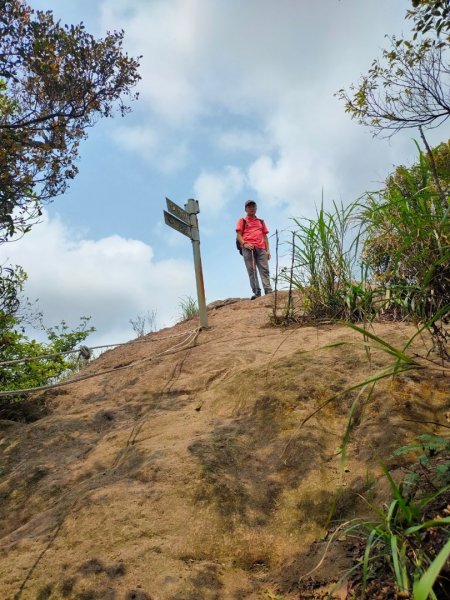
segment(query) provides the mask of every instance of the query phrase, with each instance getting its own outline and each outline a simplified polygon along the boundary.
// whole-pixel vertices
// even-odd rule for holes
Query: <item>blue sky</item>
[[[407,0],[108,0],[28,0],[33,9],[50,9],[64,23],[84,22],[89,32],[101,37],[108,30],[125,29],[125,49],[133,56],[141,55],[140,101],[133,103],[132,115],[99,121],[81,146],[80,172],[69,191],[46,208],[45,219],[20,241],[0,247],[0,260],[21,264],[28,271],[27,296],[38,299],[48,325],[64,318],[73,326],[80,315],[90,315],[97,332],[91,342],[116,343],[134,337],[129,319],[154,310],[158,327],[174,324],[180,313],[180,299],[196,293],[190,240],[163,224],[166,195],[182,207],[189,197],[200,202],[200,236],[207,302],[230,297],[249,297],[250,291],[243,261],[235,249],[235,226],[247,198],[255,199],[271,233],[291,228],[292,217],[312,216],[323,195],[325,203],[353,201],[366,190],[376,189],[396,164],[412,164],[416,156],[412,131],[387,140],[373,138],[369,130],[352,122],[334,93],[356,81],[387,44],[384,35],[407,33],[411,25],[404,20]],[[449,139],[447,126],[429,133],[430,143]]]

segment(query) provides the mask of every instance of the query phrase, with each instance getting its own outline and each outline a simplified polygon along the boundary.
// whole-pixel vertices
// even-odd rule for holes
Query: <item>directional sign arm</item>
[[[190,217],[189,213],[168,198],[166,197],[167,208],[169,212],[180,220],[190,225]]]
[[[191,226],[165,211],[164,211],[164,219],[166,224],[183,234],[192,239],[192,231]]]

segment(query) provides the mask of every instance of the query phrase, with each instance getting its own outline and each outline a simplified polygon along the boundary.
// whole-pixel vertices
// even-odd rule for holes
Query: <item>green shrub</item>
[[[372,507],[377,516],[376,520],[366,522],[351,529],[353,535],[360,535],[361,555],[357,564],[358,568],[351,576],[358,598],[369,598],[384,590],[385,597],[390,597],[389,592],[399,597],[411,597],[415,600],[442,599],[449,573],[445,566],[450,554],[450,517],[445,507],[450,499],[450,486],[442,486],[443,481],[438,469],[444,462],[447,466],[447,478],[448,482],[448,459],[449,441],[435,436],[421,436],[421,445],[403,447],[393,454],[397,455],[417,450],[419,446],[429,457],[426,468],[420,459],[409,472],[417,475],[413,488],[404,482],[397,485],[387,468],[382,467],[391,487],[392,498],[385,507]]]
[[[48,342],[39,342],[26,336],[20,322],[13,316],[0,313],[0,388],[4,391],[11,391],[39,387],[55,382],[80,368],[81,360],[77,353],[71,353],[78,345],[86,339],[91,332],[96,330],[92,327],[88,327],[89,317],[82,317],[79,326],[72,331],[63,320],[57,327],[45,328]],[[45,355],[47,358],[37,358]]]
[[[388,179],[384,189],[376,193],[366,194],[365,207],[360,216],[365,226],[365,236],[363,258],[370,267],[371,274],[378,285],[388,290],[391,305],[398,307],[403,315],[409,315],[420,321],[429,319],[450,300],[450,222],[448,192],[450,180],[450,157],[448,144],[443,144],[435,150],[441,185],[444,196],[436,189],[429,162],[419,149],[419,162],[411,168],[399,167]]]

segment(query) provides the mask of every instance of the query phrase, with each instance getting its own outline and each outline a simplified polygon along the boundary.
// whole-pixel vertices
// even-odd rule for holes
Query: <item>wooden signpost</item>
[[[166,197],[166,201],[168,212],[163,210],[165,223],[169,226],[190,238],[192,242],[197,292],[200,322],[200,326],[206,328],[208,327],[204,285],[202,268],[200,250],[200,241],[197,215],[200,211],[198,201],[190,198],[185,205],[185,210]]]

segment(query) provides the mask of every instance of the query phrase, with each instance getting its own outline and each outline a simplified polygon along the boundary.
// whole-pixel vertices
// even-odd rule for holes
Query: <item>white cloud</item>
[[[104,29],[123,28],[126,32],[126,48],[135,55],[142,55],[140,92],[142,101],[162,119],[182,127],[192,126],[199,117],[213,114],[220,117],[220,109],[232,114],[268,116],[291,91],[306,91],[319,82],[322,88],[334,81],[339,88],[349,74],[354,77],[363,61],[368,65],[389,27],[393,13],[402,14],[408,3],[404,0],[393,5],[387,0],[368,1],[364,11],[357,10],[354,1],[321,0],[315,3],[305,0],[284,0],[278,3],[271,0],[250,0],[243,2],[192,0],[135,0],[131,6],[128,0],[102,0],[101,17]],[[373,16],[383,29],[378,31],[367,26]]]
[[[232,200],[240,193],[243,188],[244,182],[244,175],[241,170],[236,167],[228,166],[219,173],[203,172],[197,179],[194,184],[194,189],[195,197],[201,201],[202,211],[206,216],[219,214],[231,200]]]
[[[72,326],[76,325],[80,316],[84,315],[93,317],[91,321],[98,331],[93,339],[101,343],[114,343],[135,337],[128,320],[137,316],[155,310],[157,323],[161,327],[174,322],[179,315],[179,298],[193,293],[193,270],[190,262],[182,260],[155,260],[152,248],[139,240],[127,239],[114,235],[98,240],[79,239],[58,219],[50,219],[45,215],[44,221],[33,228],[31,232],[15,243],[0,245],[0,261],[22,265],[29,276],[24,292],[31,299],[38,298],[40,307],[50,325],[64,319]]]
[[[214,137],[215,144],[222,150],[228,152],[265,152],[271,150],[272,144],[264,133],[258,130],[242,129],[231,128],[224,130],[218,131]]]
[[[362,148],[371,144],[370,134],[362,128],[352,124],[342,105],[333,95],[336,90],[354,80],[369,67],[372,58],[378,55],[386,32],[391,32],[392,17],[401,18],[407,6],[407,0],[393,4],[388,0],[368,1],[364,11],[357,8],[354,1],[322,0],[316,3],[303,0],[249,0],[245,2],[190,0],[135,0],[130,8],[128,0],[103,0],[101,14],[104,28],[125,28],[127,49],[132,54],[142,54],[141,99],[138,110],[143,122],[137,127],[125,125],[116,136],[124,145],[164,172],[173,172],[186,166],[193,155],[196,162],[210,150],[222,164],[234,165],[235,170],[246,174],[246,181],[260,199],[272,205],[281,202],[288,213],[309,211],[312,204],[320,202],[322,190],[331,199],[343,195],[346,203],[365,188]],[[230,186],[230,177],[218,167],[210,172],[203,167],[194,184],[199,197],[209,198],[207,210],[216,213],[226,197],[239,193],[239,186]],[[381,172],[387,167],[389,151],[380,151],[378,146],[371,154],[374,170]]]
[[[165,119],[180,124],[185,120],[199,113],[201,107],[200,92],[191,74],[196,69],[197,51],[200,40],[198,36],[198,26],[201,21],[201,7],[196,0],[156,0],[149,3],[143,0],[137,1],[130,7],[128,0],[114,0],[114,2],[104,1],[101,7],[102,22],[105,28],[118,28],[118,23],[127,33],[127,46],[134,55],[143,55],[140,69],[142,80],[139,89],[142,100],[150,105],[152,109]]]
[[[123,148],[134,153],[139,156],[141,160],[155,167],[164,173],[171,173],[179,170],[187,164],[188,160],[188,146],[186,140],[182,140],[178,143],[171,143],[170,139],[162,132],[157,132],[155,128],[142,123],[138,126],[126,126],[120,125],[111,130],[111,136],[116,143]]]

